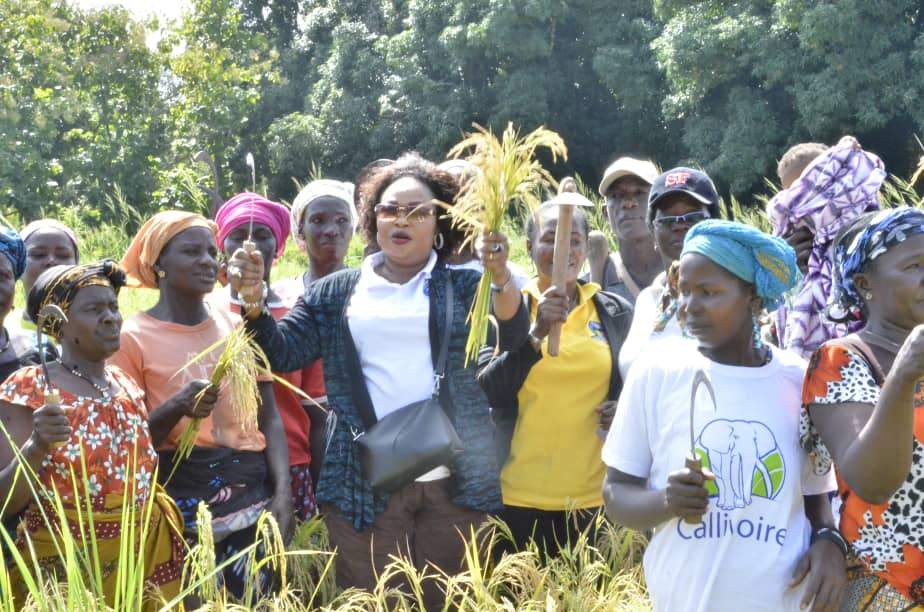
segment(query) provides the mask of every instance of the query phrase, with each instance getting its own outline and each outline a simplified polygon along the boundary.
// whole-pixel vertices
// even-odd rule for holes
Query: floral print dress
[[[837,474],[839,496],[842,502],[840,528],[859,564],[850,572],[851,586],[848,590],[849,610],[909,610],[924,606],[924,382],[918,382],[915,399],[913,458],[911,470],[901,487],[885,504],[873,504],[865,501]],[[816,473],[825,474],[832,466],[832,457],[810,419],[809,406],[816,412],[843,403],[874,404],[878,401],[881,389],[876,372],[867,359],[850,343],[832,339],[814,353],[807,371],[803,392],[803,406],[800,432],[803,446],[811,455]]]

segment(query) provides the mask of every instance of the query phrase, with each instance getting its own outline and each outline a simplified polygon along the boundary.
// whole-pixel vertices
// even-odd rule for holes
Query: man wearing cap
[[[677,319],[677,302],[668,285],[667,273],[680,256],[686,234],[693,225],[709,218],[722,218],[718,193],[711,179],[703,171],[679,166],[659,175],[652,181],[647,208],[647,224],[654,239],[654,244],[661,261],[661,272],[649,286],[641,291],[636,301],[632,325],[619,356],[619,368],[624,380],[631,365],[643,351],[653,343],[669,337],[682,336],[682,330]]]
[[[619,245],[619,251],[600,258],[595,262],[591,253],[592,280],[597,280],[606,291],[617,294],[634,304],[641,290],[648,286],[663,269],[660,258],[654,247],[653,238],[646,223],[649,191],[653,182],[658,175],[658,170],[651,161],[621,157],[607,168],[599,187],[599,194],[605,198],[607,218],[611,229]],[[594,275],[595,265],[598,272]]]

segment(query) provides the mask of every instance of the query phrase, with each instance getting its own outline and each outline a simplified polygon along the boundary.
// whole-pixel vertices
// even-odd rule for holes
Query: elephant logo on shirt
[[[785,479],[785,466],[782,453],[771,430],[765,424],[755,421],[717,419],[707,424],[702,430],[696,442],[697,452],[703,464],[715,474],[715,481],[706,483],[711,496],[718,498],[717,505],[719,509],[728,511],[749,506],[754,496],[773,500],[779,494]]]

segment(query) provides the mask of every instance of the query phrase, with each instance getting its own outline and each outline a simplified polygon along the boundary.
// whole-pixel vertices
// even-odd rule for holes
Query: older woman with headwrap
[[[799,393],[805,364],[797,355],[762,344],[752,321],[763,308],[774,309],[799,278],[794,251],[783,241],[741,224],[709,219],[689,229],[679,262],[678,317],[695,341],[667,341],[632,366],[602,455],[609,468],[604,487],[605,504],[613,520],[636,529],[655,529],[645,556],[646,581],[656,610],[799,610],[813,602],[814,610],[836,610],[844,581],[844,544],[834,529],[827,492],[834,488],[831,479],[811,475],[808,456],[799,445]]]
[[[285,433],[275,405],[271,382],[260,381],[261,403],[257,430],[242,425],[229,390],[212,388],[208,382],[224,347],[219,345],[194,365],[187,367],[191,359],[228,336],[241,320],[226,309],[208,306],[204,298],[214,289],[218,268],[217,225],[201,216],[176,210],[156,214],[139,229],[121,263],[128,273],[128,285],[159,290],[159,301],[149,310],[137,314],[123,326],[120,351],[111,359],[145,390],[151,410],[149,421],[153,442],[160,455],[162,479],[174,472],[166,487],[183,512],[187,532],[192,538],[197,531],[196,513],[200,501],[207,504],[212,514],[217,563],[221,563],[256,541],[256,520],[265,509],[272,512],[287,538],[293,519]],[[239,599],[243,594],[248,573],[247,563],[231,563],[222,571],[225,587]],[[193,417],[201,420],[192,454],[174,469],[177,443]]]
[[[900,610],[924,608],[924,510],[921,493],[924,488],[924,212],[906,207],[866,215],[838,235],[834,247],[834,290],[828,312],[833,320],[854,322],[861,328],[854,334],[826,342],[812,357],[803,387],[803,444],[812,454],[817,473],[827,473],[834,465],[841,500],[840,529],[856,558],[850,567],[846,606],[853,610]]]
[[[149,430],[143,391],[118,367],[106,365],[106,361],[119,347],[121,323],[117,295],[124,282],[124,274],[113,261],[104,261],[97,264],[53,267],[36,279],[28,298],[28,313],[34,320],[46,306],[58,306],[67,318],[45,318],[43,331],[59,339],[61,360],[49,364],[47,380],[40,366],[26,367],[11,375],[0,388],[0,411],[4,425],[20,452],[16,455],[4,435],[0,441],[0,490],[8,492],[5,515],[23,512],[16,542],[30,569],[32,552],[45,573],[54,567],[61,579],[65,574],[57,542],[59,522],[65,521],[76,540],[100,561],[103,595],[112,606],[121,581],[130,579],[119,567],[129,568],[143,554],[145,582],[168,598],[179,593],[183,557],[182,520],[178,509],[153,478],[158,461]],[[36,474],[40,491],[57,491],[65,516],[59,516],[53,501],[35,499],[26,478],[15,476],[21,468]],[[137,522],[135,533],[144,535],[144,540],[127,546],[121,541],[131,520]],[[61,405],[47,403],[50,389],[59,391]],[[140,525],[149,511],[151,516],[144,533]],[[92,537],[87,507],[92,507]],[[24,583],[14,587],[22,596]],[[153,599],[145,607],[155,607]]]
[[[77,235],[71,228],[56,220],[47,218],[34,221],[26,225],[20,232],[25,249],[25,266],[21,274],[21,281],[26,297],[39,275],[49,268],[60,265],[74,265],[80,262]],[[24,363],[39,364],[40,356],[36,342],[35,323],[29,319],[27,311],[15,311],[15,316],[10,318],[9,327],[13,347]],[[56,359],[58,354],[53,340],[47,339],[43,342],[43,348],[48,359]]]
[[[878,192],[886,177],[883,163],[876,155],[863,151],[853,137],[847,136],[808,165],[792,186],[778,193],[767,206],[774,235],[782,237],[797,251],[798,262],[804,273],[804,278],[791,304],[782,304],[773,320],[779,345],[807,358],[826,341],[857,330],[855,325],[834,323],[825,318],[824,310],[831,293],[833,272],[830,250],[837,233],[865,212],[879,209]]]
[[[15,291],[15,283],[21,276],[25,268],[26,260],[24,242],[14,230],[0,228],[0,256],[0,325],[4,322],[12,309]],[[4,379],[24,364],[13,343],[13,334],[5,325],[0,332],[2,336],[0,340],[0,378]]]
[[[314,372],[320,370],[320,364],[316,362],[317,367],[312,366],[289,373],[277,373],[292,386],[275,383],[273,387],[276,405],[284,426],[288,444],[289,464],[295,515],[300,521],[308,520],[316,511],[312,473],[312,467],[320,462],[320,453],[316,456],[314,450],[323,450],[324,412],[316,403],[304,401],[292,390],[293,386],[323,401],[323,380],[318,393],[317,384],[312,385]],[[241,193],[226,201],[215,217],[218,228],[218,246],[226,260],[250,238],[267,263],[264,276],[267,308],[277,320],[288,313],[302,289],[296,296],[286,296],[270,283],[271,269],[277,258],[283,254],[290,229],[290,210],[284,206],[253,193]],[[233,287],[228,286],[225,290],[213,293],[209,300],[219,308],[228,309],[237,315],[241,314],[242,300]]]

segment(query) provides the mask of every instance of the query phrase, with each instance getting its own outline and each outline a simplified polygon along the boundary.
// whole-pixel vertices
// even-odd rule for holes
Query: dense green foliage
[[[168,25],[155,49],[149,42],[155,25],[134,22],[123,9],[83,12],[57,0],[6,0],[0,3],[0,210],[28,219],[66,207],[134,225],[139,217],[162,207],[204,207],[197,184],[213,186],[208,168],[191,160],[202,149],[216,161],[220,191],[227,195],[250,184],[244,155],[254,152],[261,183],[271,196],[289,200],[314,168],[331,177],[350,178],[367,162],[412,148],[438,159],[476,122],[499,129],[511,120],[527,131],[542,124],[562,134],[570,149],[569,161],[554,168],[556,175],[578,172],[592,184],[615,154],[648,155],[664,166],[682,162],[703,166],[717,178],[721,189],[747,202],[764,189],[761,176],[773,176],[776,161],[788,145],[804,140],[831,142],[850,132],[885,159],[891,172],[908,177],[920,154],[912,135],[923,131],[924,5],[910,0],[886,2],[785,0],[744,2],[652,0],[193,0],[182,22]]]

